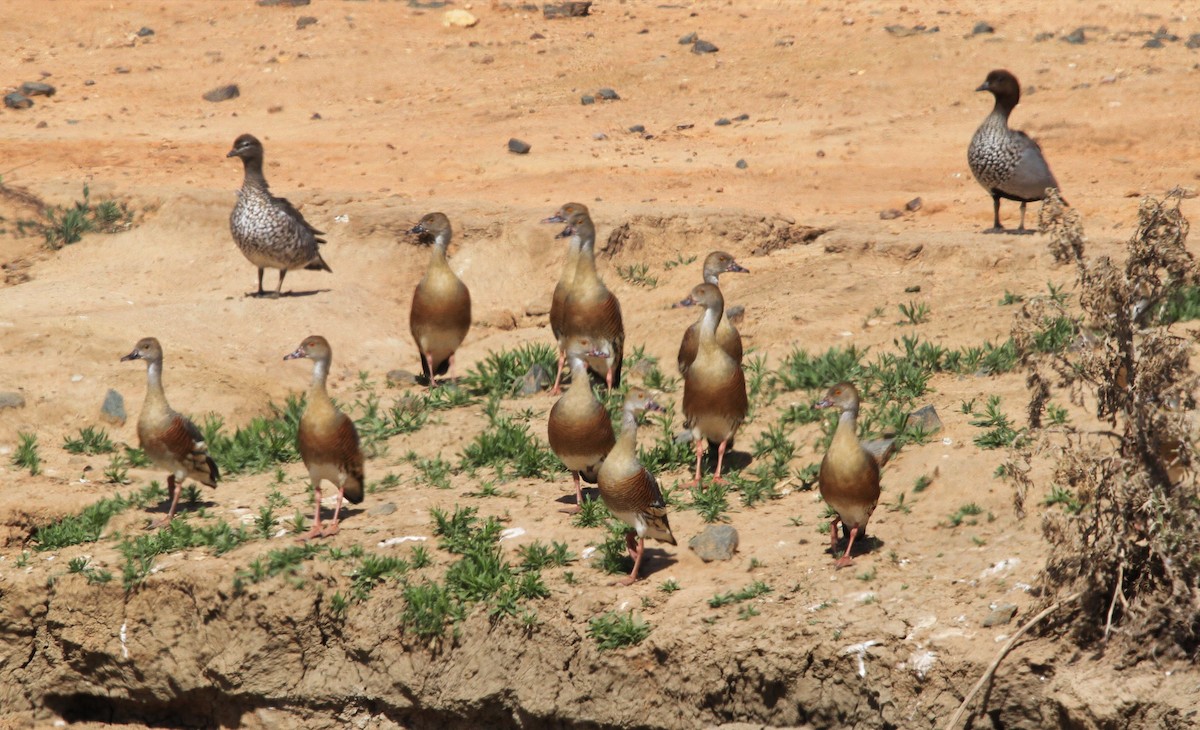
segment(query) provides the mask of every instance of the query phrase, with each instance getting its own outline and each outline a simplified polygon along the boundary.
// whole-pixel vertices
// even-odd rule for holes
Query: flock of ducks
[[[551,408],[547,423],[548,444],[572,474],[577,501],[567,512],[579,512],[584,499],[582,482],[595,483],[610,512],[630,526],[626,540],[634,565],[625,585],[639,579],[647,537],[675,546],[663,495],[654,476],[636,458],[638,416],[663,409],[646,389],[630,388],[624,401],[619,435],[592,388],[591,373],[611,392],[621,384],[625,332],[620,303],[597,273],[595,258],[596,229],[586,205],[569,202],[542,222],[566,225],[556,238],[569,238],[563,271],[553,293],[549,319],[558,350],[558,366],[551,394],[560,396],[564,370],[570,373],[570,386]],[[727,253],[715,250],[703,262],[703,279],[678,306],[698,306],[702,313],[683,335],[676,362],[684,384],[682,410],[697,449],[693,486],[702,487],[702,458],[710,442],[718,449],[713,480],[720,482],[726,451],[748,413],[741,335],[727,316],[718,277],[727,273],[748,273]],[[355,426],[333,403],[325,387],[333,352],[326,338],[314,334],[283,358],[313,360],[312,379],[299,429],[298,444],[317,501],[312,528],[300,540],[336,535],[344,499],[357,504],[363,500],[364,460]],[[310,225],[290,202],[272,195],[263,174],[263,146],[254,136],[240,135],[227,156],[242,159],[245,177],[229,222],[233,240],[258,270],[258,296],[280,297],[284,277],[289,269],[331,270],[321,256],[322,232]],[[1009,71],[997,70],[976,90],[992,92],[996,105],[972,138],[968,151],[969,168],[994,200],[994,232],[1024,233],[1025,203],[1041,200],[1057,184],[1036,142],[1007,123],[1021,93],[1018,81]],[[409,231],[432,244],[428,268],[413,294],[409,327],[420,354],[423,377],[431,389],[439,377],[452,377],[454,356],[471,326],[471,294],[446,260],[452,226],[444,213],[428,213]],[[851,565],[851,550],[866,539],[866,526],[880,498],[880,466],[857,436],[858,392],[851,382],[831,387],[816,407],[839,409],[838,426],[819,470],[819,493],[835,513],[830,524],[831,550],[837,556],[839,523],[847,545],[835,566]],[[173,519],[184,478],[215,488],[220,475],[197,426],[169,406],[162,385],[163,349],[155,338],[144,338],[123,359],[147,362],[147,393],[137,425],[139,442],[154,466],[169,472],[170,509],[158,527]],[[327,480],[339,490],[331,524],[322,525],[320,486]],[[1021,202],[1021,221],[1015,231],[999,225],[1000,199]],[[261,283],[266,267],[280,271],[275,293],[265,294]]]

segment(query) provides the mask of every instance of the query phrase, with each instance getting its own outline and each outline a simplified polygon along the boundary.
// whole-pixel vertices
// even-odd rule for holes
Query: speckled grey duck
[[[637,458],[637,418],[643,411],[661,411],[662,407],[655,402],[648,391],[633,387],[624,400],[621,432],[599,471],[598,485],[602,500],[613,514],[633,528],[626,533],[627,548],[634,562],[630,575],[619,583],[627,586],[638,580],[646,536],[671,545],[677,544],[669,523],[665,501],[655,477],[649,473]]]
[[[971,171],[980,185],[992,195],[994,204],[994,225],[984,233],[1007,232],[1021,234],[1034,232],[1024,227],[1026,203],[1045,199],[1045,189],[1060,187],[1050,170],[1038,143],[1023,132],[1008,128],[1008,118],[1020,99],[1020,86],[1014,75],[1005,70],[993,70],[976,90],[991,92],[995,99],[993,110],[975,132],[968,149],[968,160]],[[1000,202],[1002,198],[1020,202],[1020,223],[1016,230],[1008,230],[1001,226],[999,216]]]
[[[749,273],[747,269],[738,264],[732,255],[722,251],[713,251],[706,257],[703,267],[703,282],[719,287],[719,276],[724,273]],[[740,363],[743,355],[743,347],[740,334],[724,313],[716,332],[718,343],[732,358]],[[696,357],[699,341],[700,319],[685,331],[677,356],[677,365],[681,375],[686,375],[688,369]],[[674,305],[676,307],[689,307],[690,297]]]
[[[323,232],[313,227],[289,201],[271,194],[263,173],[263,146],[253,135],[243,134],[235,140],[233,148],[226,157],[240,157],[244,166],[244,177],[237,202],[230,216],[230,229],[235,242],[241,251],[258,269],[258,296],[264,296],[262,282],[265,268],[279,269],[279,279],[273,297],[279,297],[287,270],[298,269],[332,271],[320,255],[319,246],[324,243]]]
[[[567,342],[567,359],[573,376],[566,394],[559,399],[551,409],[547,424],[548,440],[552,450],[572,473],[576,495],[576,506],[561,511],[571,514],[580,512],[583,502],[581,480],[596,483],[598,469],[616,441],[610,418],[606,409],[595,397],[588,374],[587,358],[606,357],[607,353],[596,350],[590,340],[577,336]]]
[[[147,384],[146,395],[137,424],[137,430],[140,446],[153,465],[169,472],[167,483],[171,501],[167,516],[154,523],[155,528],[169,523],[175,514],[183,480],[189,477],[210,487],[215,487],[219,478],[219,469],[209,454],[202,433],[190,420],[172,409],[166,400],[161,378],[163,357],[163,351],[157,339],[149,337],[141,339],[130,353],[122,357],[121,362],[142,359],[147,363]]]
[[[827,505],[835,511],[830,527],[831,549],[836,556],[838,539],[838,523],[842,524],[848,538],[845,553],[835,562],[838,569],[852,564],[850,556],[856,538],[865,538],[867,523],[877,505],[880,494],[880,471],[876,459],[862,446],[857,433],[857,418],[859,407],[859,394],[852,384],[844,382],[833,386],[815,407],[820,408],[837,407],[840,412],[839,421],[832,440],[820,466],[819,477],[819,490]]]
[[[323,336],[313,335],[305,339],[294,352],[284,356],[284,360],[307,358],[314,361],[311,384],[307,394],[306,406],[298,427],[298,447],[304,463],[309,472],[315,506],[313,525],[309,532],[298,539],[305,541],[318,537],[330,537],[338,532],[341,509],[344,499],[356,504],[364,500],[364,460],[356,427],[349,417],[340,411],[332,401],[327,391],[326,382],[332,358],[331,346]],[[322,528],[321,513],[321,480],[332,482],[338,489],[338,498],[331,525]]]
[[[435,376],[452,376],[454,354],[466,336],[471,322],[471,299],[467,287],[450,267],[446,253],[452,234],[450,222],[442,212],[425,214],[410,233],[432,238],[432,249],[427,271],[414,290],[410,313],[410,331],[420,351],[422,371],[430,387],[435,385]]]

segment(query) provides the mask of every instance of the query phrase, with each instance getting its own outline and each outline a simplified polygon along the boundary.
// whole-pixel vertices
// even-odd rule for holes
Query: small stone
[[[33,101],[17,92],[12,92],[4,95],[4,103],[6,107],[13,109],[20,110],[27,109],[33,106]]]
[[[689,540],[689,547],[705,562],[720,560],[724,561],[732,559],[738,548],[739,538],[736,528],[730,525],[709,525],[699,534]]]
[[[1192,49],[1200,48],[1200,33],[1194,33],[1196,34],[1191,34],[1185,44],[1185,48]]]
[[[447,27],[461,27],[466,28],[473,27],[478,23],[478,19],[469,11],[461,9],[454,9],[445,12],[443,15],[443,25]]]
[[[547,3],[543,8],[543,15],[545,19],[550,19],[574,17],[584,17],[589,15],[591,2],[589,0],[580,2],[565,2],[552,5]]]
[[[592,134],[592,140],[601,141],[609,139],[606,134],[602,132],[597,132]]]
[[[694,124],[688,123],[683,123],[681,124],[677,124],[675,128],[682,131],[683,130],[692,129],[694,126]]]
[[[223,85],[225,86],[216,87],[203,94],[203,99],[210,102],[220,102],[236,98],[240,95],[239,87],[235,84]]]
[[[24,82],[20,88],[20,92],[24,95],[29,97],[38,96],[53,96],[56,92],[55,86],[40,82]]]
[[[113,389],[109,389],[106,394],[102,405],[100,415],[101,419],[111,424],[118,426],[122,426],[126,423],[127,417],[125,409],[123,396],[118,392]]]
[[[143,26],[137,32],[137,36],[142,37],[147,37],[155,35],[155,31],[149,27]]]
[[[901,210],[894,209],[887,209],[880,212],[879,216],[881,220],[891,220],[899,218],[902,216]]]
[[[257,5],[265,7],[277,6],[280,7],[295,7],[306,6],[310,4],[311,0],[257,0]]]
[[[749,114],[743,113],[733,118],[733,121],[737,122],[746,121],[750,119]]]
[[[994,27],[985,21],[978,21],[972,29],[972,35],[989,34],[994,34],[995,30]]]
[[[741,169],[747,169],[748,165],[747,161],[744,159],[739,159],[735,164],[736,168]]]
[[[424,1],[420,0],[408,0],[407,6],[418,9],[440,9],[444,7],[449,3],[445,0],[428,0]]]
[[[904,290],[905,293],[918,293],[922,290],[920,285],[910,285],[912,286],[907,286]]]
[[[906,210],[910,212],[915,212],[921,209],[923,202],[922,198],[918,197],[907,202],[905,206]]]
[[[524,311],[527,316],[543,316],[549,314],[549,303],[542,299],[533,299],[525,305]]]
[[[696,54],[705,54],[718,52],[719,48],[711,42],[703,40],[697,40],[693,45],[691,51]]]
[[[390,385],[405,385],[416,384],[418,381],[418,377],[415,373],[401,369],[395,369],[387,372],[385,377]]]
[[[532,395],[545,390],[549,387],[551,378],[547,370],[540,364],[534,363],[522,377],[522,382],[520,390],[520,395]]]
[[[1082,44],[1086,43],[1086,36],[1083,28],[1077,28],[1061,40],[1071,44]]]
[[[21,393],[15,392],[0,392],[0,410],[11,408],[24,408],[26,404],[25,398]]]
[[[1143,44],[1142,48],[1151,48],[1149,49],[1163,48],[1164,44],[1162,40],[1158,38],[1151,38]]]
[[[730,323],[735,326],[740,326],[744,318],[746,309],[744,305],[733,305],[725,309],[725,314]]]
[[[300,16],[296,22],[296,29],[301,30],[318,22],[318,18],[311,16]]]
[[[118,66],[113,70],[118,74],[129,74],[131,70],[127,67],[122,66]]]
[[[397,511],[397,507],[393,502],[387,502],[373,507],[368,510],[368,516],[385,516],[393,514]]]
[[[716,126],[727,126],[732,123],[730,119],[722,117],[717,120],[714,124]]]
[[[595,103],[595,97],[591,95],[581,95],[581,105],[591,105]]]
[[[694,32],[691,32],[679,38],[678,43],[681,45],[689,45],[695,43],[699,38],[698,33]]]
[[[919,429],[928,434],[933,434],[941,430],[943,425],[933,405],[926,405],[910,414],[906,420],[905,425],[905,430],[914,429]]]
[[[645,129],[644,125],[640,124],[636,124],[629,127],[628,130],[631,133],[636,133],[638,134],[645,133]]]
[[[606,88],[601,88],[597,91],[597,95],[602,99],[609,101],[619,100],[620,96],[613,89],[605,87]]]
[[[982,624],[983,627],[1001,626],[1010,623],[1014,617],[1018,609],[1014,604],[999,604],[983,619]]]
[[[542,40],[546,38],[542,33],[535,32],[530,36],[530,40]]]
[[[1170,32],[1165,26],[1160,26],[1160,28],[1155,32],[1154,37],[1165,42],[1176,42],[1179,40],[1179,36]]]
[[[86,86],[91,86],[95,85],[95,81],[92,79],[87,79],[82,83]]]
[[[510,138],[507,144],[508,150],[516,154],[527,154],[531,149],[531,145],[523,141],[516,138]]]
[[[894,453],[895,447],[895,439],[881,439],[862,442],[863,447],[875,460],[880,467],[884,466]]]
[[[1056,36],[1054,32],[1038,32],[1034,37],[1034,42],[1043,42],[1052,39]]]

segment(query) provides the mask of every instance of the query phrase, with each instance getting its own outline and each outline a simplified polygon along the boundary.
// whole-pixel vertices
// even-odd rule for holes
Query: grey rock
[[[742,113],[732,119],[736,122],[746,121],[750,119],[750,114]]]
[[[1005,625],[1011,622],[1017,611],[1017,606],[1010,604],[999,604],[982,620],[982,627],[988,627]]]
[[[1077,28],[1061,40],[1071,44],[1082,44],[1086,43],[1086,36],[1083,28]]]
[[[522,377],[521,387],[519,391],[521,395],[532,395],[547,389],[552,381],[548,371],[539,364],[535,362]]]
[[[545,19],[553,19],[575,17],[584,17],[589,15],[590,11],[590,7],[592,3],[588,1],[565,2],[556,4],[551,4],[547,3],[543,8],[543,15]]]
[[[1194,33],[1196,34],[1191,34],[1185,44],[1185,48],[1192,49],[1200,48],[1200,33]]]
[[[1165,47],[1163,41],[1159,38],[1151,38],[1143,44],[1142,48],[1150,48],[1152,49],[1161,48]]]
[[[367,514],[370,516],[384,516],[393,514],[397,511],[397,507],[394,503],[389,502],[377,505],[369,509]]]
[[[92,79],[87,79],[82,83],[86,86],[91,86],[95,85],[95,81]]]
[[[679,38],[678,43],[681,45],[689,45],[695,43],[699,38],[698,33],[694,32],[691,32]]]
[[[887,209],[880,212],[879,216],[881,220],[893,220],[902,217],[902,212],[895,208],[891,209]]]
[[[608,138],[606,134],[602,132],[597,132],[592,135],[593,140],[600,141],[607,140]]]
[[[922,290],[920,285],[912,285],[905,287],[904,292],[907,293],[918,293]]]
[[[136,35],[140,37],[147,37],[155,35],[155,31],[147,26],[143,26],[137,31]]]
[[[696,54],[705,54],[717,52],[719,49],[716,45],[708,41],[702,40],[696,40],[693,45],[691,51]]]
[[[396,385],[403,385],[416,384],[418,381],[418,377],[415,373],[401,369],[395,369],[387,372],[386,377],[389,384]]]
[[[882,467],[889,461],[895,450],[895,439],[887,438],[862,442],[863,447],[875,460],[878,465]]]
[[[628,130],[631,133],[645,133],[645,129],[644,125],[640,124],[636,124],[629,127]]]
[[[0,410],[11,408],[24,408],[26,404],[24,396],[20,393],[16,392],[0,392]]]
[[[4,95],[4,103],[6,107],[13,109],[20,110],[27,109],[33,106],[33,101],[17,92],[12,92]]]
[[[595,103],[595,97],[591,95],[582,95],[580,100],[582,105],[591,105]]]
[[[318,18],[311,16],[300,16],[296,22],[296,29],[301,30],[318,22]]]
[[[745,313],[745,305],[733,305],[725,309],[725,314],[730,323],[736,327],[742,323]]]
[[[994,27],[985,21],[978,21],[972,29],[972,35],[989,34],[994,34],[995,30]]]
[[[257,5],[265,7],[277,6],[280,7],[295,7],[306,6],[310,4],[311,0],[257,0]]]
[[[407,6],[418,9],[439,9],[448,5],[447,0],[427,0],[423,2],[422,0],[408,0]]]
[[[685,430],[676,434],[673,439],[674,443],[679,444],[684,444],[693,442],[694,438],[694,433],[690,430]]]
[[[734,165],[739,169],[747,169],[748,165],[745,159],[739,159]]]
[[[933,405],[926,405],[911,413],[906,420],[905,427],[907,429],[919,428],[928,434],[936,433],[941,430],[943,425]]]
[[[727,118],[722,117],[715,121],[714,126],[727,126],[732,124],[731,120]]]
[[[1165,42],[1176,42],[1180,39],[1178,35],[1169,32],[1169,31],[1165,26],[1161,26],[1155,33],[1153,37]]]
[[[39,96],[53,96],[56,92],[55,86],[40,82],[24,82],[20,88],[20,93],[28,97]]]
[[[705,562],[711,562],[715,560],[731,560],[738,549],[739,537],[736,528],[730,525],[709,525],[699,534],[689,540],[689,547]]]
[[[921,209],[923,202],[922,198],[918,197],[907,202],[905,206],[906,210],[910,212],[915,212]]]
[[[123,396],[118,392],[110,388],[107,392],[101,407],[100,416],[102,420],[120,427],[125,424],[127,419]]]
[[[535,32],[530,35],[530,40],[542,40],[546,38],[542,33]]]
[[[609,101],[619,100],[620,97],[615,90],[606,87],[598,89],[597,94],[600,98]]]
[[[122,66],[118,66],[113,70],[118,74],[128,74],[132,71],[127,67]]]
[[[1055,37],[1055,32],[1038,32],[1034,37],[1034,42],[1042,42],[1051,39]]]
[[[508,150],[516,154],[527,154],[531,149],[531,145],[521,140],[511,137],[507,144]]]
[[[235,84],[223,85],[225,86],[216,87],[203,94],[203,99],[210,102],[220,102],[236,98],[240,95],[239,87]]]

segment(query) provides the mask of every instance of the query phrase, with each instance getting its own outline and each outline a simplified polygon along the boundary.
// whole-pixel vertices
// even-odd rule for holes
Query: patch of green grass
[[[650,270],[648,265],[644,263],[636,263],[626,266],[617,266],[617,272],[620,277],[626,281],[632,284],[650,289],[656,288],[658,284],[658,279],[649,273]]]
[[[630,528],[623,523],[613,519],[606,526],[605,540],[598,546],[596,553],[598,557],[596,565],[600,570],[608,574],[622,574],[632,571],[633,563],[627,552],[626,535]]]
[[[784,358],[780,368],[776,372],[775,377],[778,384],[786,391],[805,390],[814,390],[828,387],[839,382],[857,380],[863,369],[863,360],[867,352],[852,346],[846,349],[831,348],[822,354],[812,355],[805,351],[797,348]]]
[[[135,468],[146,468],[151,465],[150,461],[142,449],[126,446],[124,449],[124,456],[130,467]]]
[[[1000,410],[1000,398],[994,395],[989,397],[985,408],[985,412],[970,422],[974,426],[987,429],[985,433],[976,436],[973,440],[976,445],[983,449],[993,449],[1019,446],[1026,437],[1025,429],[1014,429],[1007,416]]]
[[[474,396],[484,396],[490,399],[515,397],[519,394],[524,376],[534,364],[538,364],[553,377],[557,367],[557,350],[552,344],[540,343],[526,344],[514,350],[497,351],[490,352],[486,358],[475,365],[462,379],[461,385]]]
[[[520,560],[520,566],[523,571],[536,571],[548,567],[562,567],[575,560],[575,556],[571,554],[566,544],[555,541],[548,547],[536,539],[534,542],[519,548],[517,552]]]
[[[948,517],[948,524],[952,527],[957,527],[963,524],[973,525],[976,524],[976,520],[969,520],[966,518],[982,514],[984,510],[975,503],[969,503],[962,506]]]
[[[1020,294],[1016,294],[1005,290],[1004,294],[1001,300],[998,302],[1000,306],[1011,306],[1025,301],[1025,297]]]
[[[1064,351],[1072,343],[1079,331],[1079,322],[1073,318],[1065,316],[1044,317],[1039,324],[1039,328],[1033,335],[1034,348],[1039,352],[1046,353],[1058,353]]]
[[[283,408],[273,403],[270,405],[271,415],[255,417],[245,427],[237,428],[231,437],[223,431],[224,422],[220,416],[210,413],[202,420],[201,429],[211,455],[220,468],[223,475],[228,477],[265,472],[280,464],[298,461],[297,439],[299,420],[305,407],[304,396],[289,395]]]
[[[672,578],[665,581],[659,586],[659,591],[669,594],[677,591],[681,588],[677,580]]]
[[[665,270],[670,270],[679,266],[684,266],[692,264],[697,260],[697,256],[693,255],[685,258],[682,254],[677,254],[674,259],[664,262],[663,266]]]
[[[589,620],[588,635],[594,640],[601,651],[611,650],[639,644],[651,634],[652,626],[641,618],[634,615],[632,611],[625,613],[613,611]]]
[[[913,302],[911,301],[906,304],[903,303],[898,305],[899,312],[904,319],[896,324],[903,324],[918,325],[928,322],[930,313],[930,309],[927,303],[923,302]]]
[[[123,570],[123,585],[128,592],[144,581],[153,568],[154,558],[159,555],[197,547],[208,547],[218,556],[249,540],[250,536],[242,525],[235,528],[223,521],[203,527],[195,527],[186,520],[177,518],[156,532],[131,537],[127,536],[116,546],[125,559]]]
[[[728,484],[713,482],[707,488],[702,485],[690,488],[692,500],[691,508],[698,512],[704,522],[709,523],[724,522],[729,520],[725,513],[729,511],[728,496]]]
[[[693,465],[695,457],[694,447],[690,442],[676,441],[674,427],[676,414],[674,403],[667,403],[664,411],[650,414],[646,417],[647,424],[656,431],[655,440],[647,446],[638,446],[639,461],[651,474],[660,474]]]
[[[18,431],[19,444],[12,457],[12,463],[19,468],[28,469],[31,476],[37,476],[41,471],[41,460],[38,448],[38,438],[36,434],[22,431]]]
[[[730,604],[744,602],[772,592],[772,588],[763,581],[755,581],[740,590],[717,594],[708,600],[708,605],[713,608],[718,608]]]
[[[922,475],[914,481],[912,489],[913,493],[921,493],[931,485],[933,480],[929,475]]]
[[[1157,318],[1159,324],[1168,325],[1173,323],[1200,319],[1200,285],[1186,284],[1173,287],[1159,306]]]
[[[93,455],[113,452],[116,446],[110,439],[105,429],[88,426],[80,429],[78,437],[74,438],[64,436],[63,448],[70,453],[77,454]]]
[[[129,483],[128,472],[129,463],[125,457],[119,453],[114,453],[111,457],[109,463],[105,468],[103,472],[105,479],[108,483],[124,485]]]
[[[411,569],[411,564],[405,559],[393,556],[383,556],[375,554],[364,554],[351,573],[352,585],[350,591],[350,598],[357,603],[365,602],[374,588],[385,579],[393,578],[400,579]]]
[[[466,616],[466,606],[454,597],[448,586],[431,581],[427,581],[418,585],[407,585],[403,588],[404,608],[401,614],[401,619],[406,629],[426,641],[443,637],[448,626],[456,624],[464,620]]]
[[[1068,412],[1065,408],[1049,402],[1046,407],[1046,413],[1049,424],[1053,426],[1061,426],[1068,425],[1070,421]]]
[[[311,543],[303,544],[269,551],[265,556],[252,562],[248,568],[237,570],[235,574],[235,592],[240,592],[246,582],[259,583],[269,577],[282,576],[293,576],[297,574],[300,565],[323,552],[326,547]]]
[[[501,414],[498,400],[491,400],[485,409],[489,423],[488,428],[476,436],[463,450],[461,468],[472,472],[481,467],[490,466],[500,479],[509,474],[518,477],[545,477],[562,469],[557,457],[544,442],[532,433],[530,425],[533,415],[530,410],[516,416]]]
[[[359,395],[351,407],[351,412],[355,414],[354,421],[365,452],[371,456],[381,456],[386,450],[385,441],[394,436],[416,432],[428,422],[429,411],[423,400],[413,398],[403,399],[388,409],[382,408],[380,396],[365,372],[360,374],[360,383],[355,387]]]
[[[1048,506],[1061,505],[1064,511],[1070,514],[1078,514],[1083,510],[1083,505],[1078,499],[1073,491],[1069,489],[1055,485],[1047,496],[1043,501],[1043,505]]]
[[[98,570],[90,566],[90,561],[84,557],[77,557],[70,560],[68,564],[68,573],[83,575],[89,584],[105,584],[111,581],[113,577],[111,572],[104,570]]]
[[[75,202],[71,207],[48,206],[42,210],[43,221],[37,224],[44,237],[47,247],[57,250],[65,245],[77,243],[87,233],[94,231],[110,233],[128,228],[133,222],[133,212],[129,210],[125,203],[112,200],[104,200],[95,205],[91,203],[89,186],[83,185],[83,199]]]
[[[70,515],[48,525],[35,529],[33,536],[36,551],[58,550],[65,547],[98,541],[111,518],[134,504],[143,504],[148,499],[161,498],[162,489],[154,482],[150,487],[125,497],[118,493],[112,497],[103,499],[86,507],[78,515]]]
[[[405,458],[415,467],[418,473],[418,482],[440,489],[450,489],[450,478],[453,473],[453,465],[448,461],[441,458],[440,454],[432,459],[428,458],[418,457],[415,452],[410,452]]]
[[[585,497],[580,510],[572,519],[572,526],[586,528],[599,527],[614,517],[601,499],[589,499]]]

